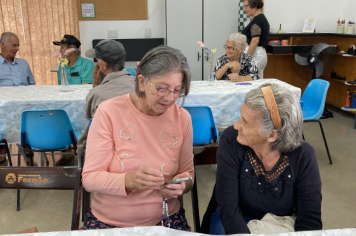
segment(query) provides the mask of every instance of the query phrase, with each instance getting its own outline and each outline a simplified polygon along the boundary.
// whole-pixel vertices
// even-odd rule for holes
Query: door
[[[239,0],[204,0],[204,42],[206,46],[210,49],[217,48],[217,51],[214,57],[214,61],[213,65],[215,68],[216,59],[225,53],[223,46],[226,42],[226,40],[230,34],[238,32]],[[205,57],[204,64],[204,80],[208,80],[209,70],[209,63]]]
[[[202,80],[202,51],[200,47],[197,43],[197,41],[202,41],[202,0],[166,0],[166,7],[167,45],[180,50],[186,57],[189,65],[192,76],[192,80]]]

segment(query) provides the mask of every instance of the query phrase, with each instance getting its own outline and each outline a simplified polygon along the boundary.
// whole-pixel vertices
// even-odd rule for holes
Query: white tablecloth
[[[105,229],[96,230],[78,231],[71,231],[49,232],[42,233],[22,234],[28,236],[155,236],[159,235],[170,236],[196,236],[207,235],[204,234],[175,230],[160,226],[153,226],[151,227],[137,227],[127,228]],[[235,234],[236,236],[240,235],[241,236],[280,236],[356,236],[356,229],[353,228],[349,229],[338,229],[332,230],[310,231],[295,232],[285,233],[278,233],[257,235],[251,234]],[[20,234],[16,234],[17,236]]]
[[[61,92],[60,90],[61,86],[55,85],[40,85],[34,86],[31,86],[0,87],[0,133],[10,143],[19,143],[20,141],[21,115],[24,110],[37,109],[62,109],[66,111],[71,121],[74,130],[84,130],[89,121],[85,117],[85,99],[87,95],[92,87],[92,85],[73,85],[69,86],[71,91],[69,92]]]
[[[212,111],[215,123],[218,128],[225,128],[235,123],[240,118],[240,108],[244,102],[245,97],[249,91],[265,83],[275,83],[287,88],[293,92],[300,100],[301,94],[301,89],[276,79],[262,79],[264,80],[251,81],[252,85],[237,85],[233,82],[225,80],[219,81],[215,81],[213,86],[209,86],[206,81],[192,81],[189,95],[186,97],[184,105],[206,105],[210,107]]]
[[[0,87],[0,133],[10,143],[16,143],[20,142],[21,115],[24,110],[37,109],[64,109],[67,113],[71,121],[74,130],[84,130],[89,121],[85,118],[85,100],[86,96],[92,87],[92,85],[75,85],[69,86],[72,92],[61,92],[59,85],[46,85],[42,86],[28,86]],[[192,81],[189,95],[186,97],[184,105],[204,105],[209,106],[212,110],[216,126],[219,128],[224,128],[235,123],[240,116],[240,107],[243,103],[246,95],[251,89],[256,88],[260,85],[267,82],[279,84],[288,88],[300,99],[301,94],[301,90],[298,88],[281,81],[274,79],[264,79],[257,81],[251,81],[252,85],[237,85],[233,82],[229,81],[215,81],[213,86],[208,86],[206,81]]]

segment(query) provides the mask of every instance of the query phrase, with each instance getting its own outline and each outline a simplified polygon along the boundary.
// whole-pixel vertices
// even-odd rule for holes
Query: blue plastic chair
[[[43,153],[49,151],[66,151],[72,149],[77,150],[77,139],[76,135],[80,136],[80,132],[75,132],[72,127],[71,123],[67,114],[64,110],[58,109],[44,110],[27,110],[22,113],[21,132],[21,143],[20,147],[22,151],[30,151]],[[20,164],[20,149],[18,153],[19,162]],[[31,161],[31,165],[33,165],[32,160]],[[69,146],[73,145],[73,147]]]
[[[193,131],[193,145],[202,145],[209,144],[212,139],[215,144],[219,138],[218,131],[216,127],[210,107],[206,106],[184,106],[184,108],[190,113],[192,121]],[[193,215],[195,228],[198,233],[200,229],[199,204],[198,201],[197,182],[196,180],[197,176],[195,173],[195,179],[194,184],[191,191],[192,205]],[[201,158],[207,157],[207,159],[211,159],[211,153],[205,151],[211,150],[212,146],[204,147],[203,152],[199,153],[194,153],[194,160],[196,156],[202,156]],[[211,164],[210,162],[206,164]],[[196,164],[194,161],[194,165]],[[216,158],[215,161],[216,164]]]
[[[326,97],[327,93],[330,83],[327,81],[319,79],[312,79],[306,88],[302,96],[301,101],[303,105],[303,122],[318,122],[321,130],[324,142],[327,152],[330,164],[332,164],[332,162],[329,151],[325,136],[321,122],[319,120],[322,115],[324,110]]]
[[[125,68],[122,70],[126,70],[131,76],[136,76],[136,73],[135,69],[129,68]]]
[[[9,166],[12,166],[11,156],[8,145],[7,140],[3,138],[3,137],[0,133],[0,145],[2,146],[3,143],[5,150],[6,154],[5,155],[5,159],[7,154],[8,157],[8,162]]]
[[[183,108],[185,109],[190,113],[192,121],[193,131],[193,145],[197,145],[208,144],[213,140],[215,144],[218,139],[218,131],[216,127],[210,107],[206,106],[184,106]]]

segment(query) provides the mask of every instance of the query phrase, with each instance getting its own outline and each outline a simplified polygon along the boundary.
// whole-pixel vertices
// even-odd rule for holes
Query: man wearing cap
[[[19,40],[16,34],[9,32],[5,32],[1,34],[0,43],[1,50],[0,57],[0,86],[18,86],[35,85],[35,80],[33,76],[32,72],[27,61],[23,59],[17,58],[15,57],[19,49]]]
[[[94,79],[93,82],[93,87],[86,98],[86,115],[87,119],[93,118],[96,110],[103,101],[119,96],[134,92],[135,88],[135,77],[130,76],[128,72],[124,70],[126,54],[125,49],[120,42],[112,40],[101,40],[95,47],[95,49],[88,50],[85,54],[87,58],[96,58],[98,62],[95,67],[93,74]],[[88,126],[87,126],[78,142],[78,146],[77,153],[79,158],[83,154],[86,147],[86,143],[88,131]],[[102,72],[106,76],[100,84],[100,76]]]
[[[59,45],[62,56],[67,58],[69,62],[68,65],[64,65],[65,70],[69,85],[88,84],[93,84],[93,76],[94,64],[91,60],[81,57],[79,48],[81,43],[75,36],[71,35],[64,35],[61,41],[53,41],[53,45]],[[62,71],[59,67],[58,76],[58,84],[61,84],[61,75]],[[65,53],[69,48],[74,48],[75,50],[69,53]]]

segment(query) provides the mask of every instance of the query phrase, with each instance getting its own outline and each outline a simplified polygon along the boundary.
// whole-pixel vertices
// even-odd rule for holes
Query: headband
[[[265,86],[267,87],[262,87],[261,90],[264,97],[265,102],[267,107],[270,112],[271,118],[274,125],[275,129],[279,129],[282,125],[282,122],[279,113],[275,98],[273,94],[272,90],[270,86]]]

